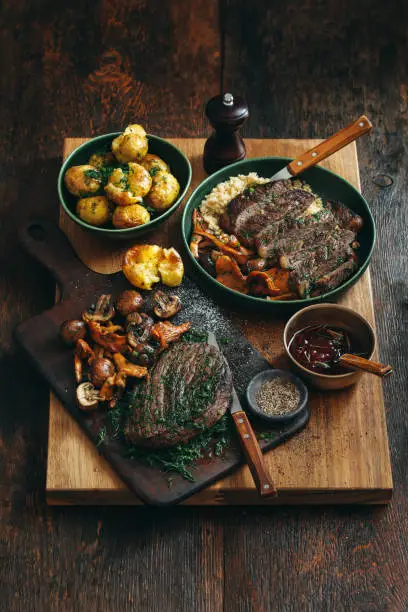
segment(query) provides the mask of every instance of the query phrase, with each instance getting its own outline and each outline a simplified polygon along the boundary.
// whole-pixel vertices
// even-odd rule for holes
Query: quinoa
[[[225,234],[219,225],[219,218],[225,211],[230,201],[244,191],[247,186],[251,184],[263,184],[269,182],[269,178],[260,177],[257,173],[252,172],[247,175],[240,175],[228,178],[228,180],[218,184],[213,189],[202,201],[200,208],[201,215],[207,224],[210,231],[216,235],[221,236]],[[324,205],[320,197],[317,195],[315,200],[310,206],[303,216],[305,216],[318,213]],[[292,181],[291,189],[303,189],[313,194],[312,188],[306,183],[298,179]]]
[[[200,206],[200,211],[210,230],[216,235],[220,235],[223,233],[219,225],[218,218],[223,214],[231,200],[244,191],[249,184],[260,184],[269,182],[270,179],[259,177],[255,171],[246,175],[239,175],[234,177],[230,177],[228,180],[218,184],[203,200]]]

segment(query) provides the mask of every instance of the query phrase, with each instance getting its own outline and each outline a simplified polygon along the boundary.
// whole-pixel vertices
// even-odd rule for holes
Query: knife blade
[[[272,176],[270,180],[271,182],[293,178],[308,169],[320,162],[371,130],[373,126],[369,119],[364,114],[355,121],[316,146],[302,154]]]
[[[239,399],[234,387],[232,387],[232,400],[230,408],[231,415],[232,414],[243,410]],[[209,344],[215,347],[220,350],[216,338],[215,334],[212,332],[208,332],[208,344]]]
[[[254,482],[261,497],[277,496],[277,492],[274,484],[268,472],[261,449],[260,449],[258,441],[237,394],[233,386],[232,388],[232,399],[230,407],[230,411],[237,430],[242,446],[243,451],[246,457],[248,466],[251,472]],[[208,344],[213,346],[220,350],[214,332],[208,332]]]

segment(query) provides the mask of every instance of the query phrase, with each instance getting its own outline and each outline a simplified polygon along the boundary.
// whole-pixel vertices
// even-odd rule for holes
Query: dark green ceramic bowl
[[[226,181],[229,177],[255,172],[262,177],[269,177],[288,164],[293,159],[280,157],[264,157],[244,160],[231,165],[216,172],[203,181],[192,193],[184,209],[182,220],[182,235],[188,254],[199,277],[207,287],[210,292],[227,304],[253,310],[257,309],[266,312],[287,311],[296,310],[312,304],[324,301],[334,301],[336,297],[354,284],[361,276],[368,266],[373,250],[376,234],[374,220],[368,205],[360,192],[347,181],[335,173],[320,167],[314,167],[304,172],[300,177],[311,185],[314,192],[329,200],[339,200],[361,216],[364,221],[364,226],[358,237],[361,246],[358,251],[359,261],[359,268],[351,278],[337,288],[319,296],[305,299],[282,301],[283,300],[270,301],[258,297],[242,294],[226,287],[217,281],[208,273],[192,255],[189,246],[192,230],[192,214],[194,209],[199,207],[204,197],[219,183]]]
[[[126,240],[138,237],[156,228],[173,214],[182,201],[190,185],[192,172],[190,162],[181,150],[166,140],[152,135],[147,135],[149,144],[149,153],[155,154],[162,158],[170,167],[171,171],[177,179],[180,185],[180,192],[178,197],[171,207],[148,223],[133,228],[119,229],[111,227],[99,227],[93,226],[81,220],[76,213],[76,205],[78,198],[69,193],[64,183],[65,172],[72,166],[87,164],[91,155],[101,150],[110,149],[111,142],[122,132],[117,132],[96,137],[81,145],[70,154],[63,164],[58,177],[58,192],[62,207],[73,220],[82,228],[103,237]]]

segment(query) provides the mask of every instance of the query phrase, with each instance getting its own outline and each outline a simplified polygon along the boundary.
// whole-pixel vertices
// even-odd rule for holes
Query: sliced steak
[[[151,373],[150,379],[140,383],[136,389],[135,405],[126,425],[126,437],[139,446],[153,448],[164,447],[186,442],[204,429],[212,427],[225,413],[231,403],[232,383],[230,371],[224,356],[216,347],[201,343],[193,343],[179,342],[163,353]]]
[[[279,223],[266,227],[256,238],[255,243],[259,256],[274,261],[278,255],[287,254],[300,250],[304,245],[318,241],[320,237],[332,232],[335,228],[337,224],[331,212],[325,209],[318,215],[312,215],[305,218],[283,218]]]
[[[337,287],[350,278],[359,265],[355,257],[351,257],[335,269],[325,274],[321,277],[315,280],[315,293],[317,294],[326,292]]]
[[[351,260],[355,263],[355,257],[353,249],[350,246],[355,237],[354,232],[339,228],[330,234],[326,233],[319,236],[319,240],[315,240],[308,244],[307,248],[288,254],[282,255],[279,260],[280,264],[282,268],[291,270],[291,281],[299,295],[303,297],[309,294],[313,287],[318,283],[322,288],[326,281],[320,281],[321,278],[325,279],[327,275],[335,271],[345,262]],[[353,271],[353,265],[345,268],[344,273],[349,270]]]
[[[239,237],[246,231],[241,229],[253,214],[263,216],[263,211],[274,205],[276,198],[288,190],[291,184],[290,180],[285,180],[250,186],[242,193],[230,201],[227,209],[220,219],[220,226],[226,231]]]
[[[273,199],[273,203],[267,205],[261,204],[254,204],[243,220],[241,216],[241,218],[236,234],[241,243],[249,247],[254,246],[256,239],[262,240],[266,228],[276,228],[283,225],[288,226],[298,217],[302,215],[313,202],[315,198],[313,194],[300,189],[294,189],[287,191]]]
[[[339,202],[327,202],[327,206],[331,211],[340,226],[345,229],[349,229],[357,233],[362,229],[364,223],[362,217],[355,213],[349,208],[343,204]]]

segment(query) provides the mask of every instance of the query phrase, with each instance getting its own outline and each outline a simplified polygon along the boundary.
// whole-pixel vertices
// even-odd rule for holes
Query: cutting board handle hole
[[[36,224],[32,224],[28,229],[28,233],[32,239],[38,242],[44,242],[46,238],[46,233],[43,227],[37,223]]]

